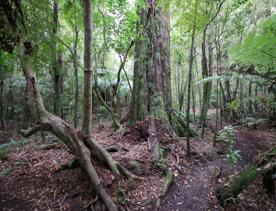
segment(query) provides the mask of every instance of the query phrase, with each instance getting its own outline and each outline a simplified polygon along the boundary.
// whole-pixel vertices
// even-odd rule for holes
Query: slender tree
[[[5,125],[4,116],[4,72],[3,67],[4,66],[0,65],[0,128],[3,129],[4,129]]]
[[[91,132],[92,109],[92,66],[91,68],[92,58],[91,54],[92,46],[92,16],[91,12],[92,10],[91,5],[91,1],[89,0],[84,0],[84,29],[85,33],[84,42],[84,82],[83,103],[83,113],[84,113],[82,129],[83,133],[90,138]]]
[[[62,117],[62,96],[61,98],[63,82],[61,70],[62,62],[62,57],[61,53],[57,48],[57,41],[56,37],[58,37],[59,21],[59,8],[58,4],[55,0],[53,6],[53,34],[54,38],[53,39],[53,69],[54,89],[54,113]]]
[[[203,31],[202,40],[202,48],[201,46],[202,54],[201,62],[202,70],[202,77],[205,78],[211,76],[212,72],[211,68],[212,66],[211,61],[212,63],[212,56],[211,45],[209,42],[209,65],[208,63],[206,49],[206,36],[208,29],[210,25],[215,19],[221,10],[224,1],[221,1],[218,6],[218,8],[215,13],[206,24],[204,27]],[[212,85],[212,81],[207,81],[207,82],[203,84],[203,97],[201,113],[201,129],[202,127],[201,134],[202,139],[204,136],[205,127],[206,119],[208,111],[210,98]]]
[[[194,59],[194,50],[195,42],[196,24],[197,11],[198,7],[197,0],[195,2],[195,8],[193,21],[192,28],[191,42],[190,53],[189,63],[188,82],[187,102],[186,115],[186,122],[187,128],[189,128],[190,120],[190,100],[191,96],[192,76],[193,63]],[[191,152],[190,145],[190,130],[187,130],[186,134],[187,146],[187,154],[189,157]]]

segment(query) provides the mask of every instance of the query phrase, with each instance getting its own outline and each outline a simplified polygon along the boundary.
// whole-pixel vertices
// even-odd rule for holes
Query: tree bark
[[[190,128],[190,104],[191,92],[192,74],[193,65],[194,57],[194,47],[195,39],[196,25],[197,7],[197,0],[196,2],[194,16],[192,33],[191,38],[190,56],[189,63],[188,82],[187,104],[186,115],[186,122],[187,128]],[[191,152],[190,141],[190,130],[188,129],[186,134],[187,150],[187,156],[190,156]]]
[[[209,106],[211,91],[212,85],[212,81],[207,81],[207,82],[203,84],[203,97],[201,115],[201,137],[203,138],[204,136],[206,120]],[[212,65],[212,53],[211,46],[210,42],[208,47],[209,53],[209,63],[207,62],[206,49],[206,35],[208,27],[207,26],[204,30],[203,34],[202,49],[202,59],[201,63],[202,67],[202,78],[206,78],[212,76],[212,69],[211,71]]]
[[[59,7],[57,2],[55,0],[53,7],[53,37],[54,35],[53,43],[53,68],[54,88],[55,92],[54,99],[54,113],[59,116],[62,117],[62,99],[61,95],[62,95],[63,83],[61,71],[62,61],[62,57],[61,53],[57,50],[57,41],[56,37],[58,36],[58,19]]]
[[[89,0],[84,0],[84,82],[83,103],[83,119],[82,130],[85,135],[89,137],[90,137],[91,133],[92,108],[92,66],[91,68],[92,58],[91,54],[92,46],[92,8],[91,1]]]
[[[152,0],[147,0],[148,6],[147,11],[144,9],[140,11],[141,24],[145,24],[147,21],[147,26],[143,38],[136,41],[135,46],[134,78],[132,101],[130,109],[130,124],[132,124],[138,120],[143,120],[147,116],[151,114],[155,117],[164,120],[168,122],[169,118],[165,110],[166,107],[171,107],[170,72],[170,63],[169,22],[169,17],[167,13],[160,8],[157,7],[156,2]]]
[[[78,74],[78,53],[77,49],[78,45],[78,37],[79,31],[75,25],[75,39],[73,48],[73,52],[74,68],[75,87],[74,100],[74,127],[77,128],[78,124],[78,118],[79,100],[79,84],[78,79],[79,81]]]

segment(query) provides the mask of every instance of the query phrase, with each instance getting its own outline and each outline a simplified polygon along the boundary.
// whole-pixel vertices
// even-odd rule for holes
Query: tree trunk
[[[91,58],[92,58],[91,54],[92,46],[92,10],[91,1],[89,0],[84,0],[84,82],[83,103],[83,121],[82,130],[85,135],[89,137],[91,136],[91,131],[92,109],[92,69],[91,65],[92,61]]]
[[[78,124],[78,118],[79,100],[79,93],[78,70],[78,53],[77,49],[78,45],[78,37],[79,31],[76,26],[75,29],[75,39],[73,49],[74,70],[75,86],[74,101],[74,127],[77,128]]]
[[[4,115],[4,71],[2,66],[0,66],[0,129],[4,130],[5,126]]]
[[[196,25],[197,7],[197,3],[196,1],[194,16],[192,33],[191,38],[190,56],[189,60],[189,64],[188,81],[188,88],[187,99],[186,118],[186,124],[187,128],[190,128],[190,101],[191,95],[192,77],[192,73],[194,57],[194,49],[195,39]],[[191,152],[190,141],[190,130],[188,129],[186,134],[187,148],[187,156],[190,156]]]
[[[205,127],[206,121],[209,105],[210,98],[212,85],[212,81],[207,81],[207,82],[203,84],[203,97],[201,115],[201,129],[202,127],[201,134],[202,139],[204,136]],[[206,35],[208,27],[206,26],[203,32],[202,51],[202,58],[201,62],[202,70],[202,77],[203,79],[211,76],[212,75],[211,70],[212,53],[210,48],[212,48],[209,45],[209,68],[208,65],[206,53]]]
[[[54,88],[55,92],[54,97],[54,113],[59,116],[62,117],[62,100],[61,96],[62,88],[62,76],[61,71],[62,61],[62,57],[60,52],[58,52],[57,47],[57,41],[56,37],[58,36],[58,17],[59,7],[57,2],[55,0],[53,7],[53,37],[54,35],[53,42],[53,68]]]
[[[252,83],[250,80],[249,82],[248,96],[249,98],[248,107],[248,111],[249,115],[253,114],[253,104],[252,106],[253,103],[251,97],[252,99]]]
[[[130,123],[132,124],[138,120],[142,120],[150,114],[157,118],[164,120],[168,123],[168,116],[164,108],[171,106],[170,73],[170,66],[169,25],[169,17],[161,8],[157,8],[155,1],[148,0],[148,10],[140,10],[141,24],[145,25],[147,22],[147,27],[143,39],[136,40],[135,51],[134,76],[133,92],[130,110]]]

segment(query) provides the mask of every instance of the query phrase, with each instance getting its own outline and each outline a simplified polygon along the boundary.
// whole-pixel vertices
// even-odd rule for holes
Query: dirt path
[[[225,155],[216,155],[212,154],[209,156],[214,158],[213,159],[193,165],[185,170],[186,175],[178,178],[162,201],[161,210],[167,211],[168,210],[190,211],[211,210],[223,210],[223,208],[219,206],[215,194],[216,188],[227,180],[227,176],[243,169],[254,162],[254,157],[268,149],[266,141],[256,137],[248,132],[242,130],[236,132],[236,143],[237,141],[236,149],[241,150],[240,154],[242,158],[238,162],[235,169],[231,168],[225,159]],[[223,173],[217,183],[214,175],[216,171],[221,168]]]

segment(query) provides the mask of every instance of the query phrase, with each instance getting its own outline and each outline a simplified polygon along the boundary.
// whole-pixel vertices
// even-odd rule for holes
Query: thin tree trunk
[[[221,9],[224,2],[223,0],[218,6],[218,8],[215,14],[214,15],[205,26],[203,31],[202,44],[202,58],[201,62],[202,66],[202,75],[203,79],[212,75],[212,69],[211,71],[212,65],[212,49],[209,42],[209,65],[207,61],[206,50],[206,35],[208,28],[210,25],[215,19],[219,13]],[[210,98],[212,85],[212,81],[209,81],[203,84],[203,102],[201,113],[201,128],[202,126],[201,134],[202,139],[204,136],[205,124],[207,116]]]
[[[243,80],[244,79],[240,80],[240,95],[239,93],[240,97],[240,110],[239,108],[240,112],[241,126],[243,126],[244,113],[243,102]]]
[[[252,99],[252,83],[253,82],[249,81],[248,95],[249,99],[248,106],[248,111],[249,115],[253,114],[253,104],[252,106],[253,103],[251,97]]]
[[[4,114],[4,94],[3,96],[4,92],[4,71],[2,66],[0,66],[0,122],[1,126],[0,127],[3,131],[5,127]]]
[[[85,135],[89,137],[91,136],[91,130],[92,110],[92,64],[92,58],[91,54],[92,46],[92,8],[91,1],[89,0],[84,0],[84,75],[83,108],[83,121],[82,130]]]
[[[202,91],[201,86],[201,84],[199,84],[197,85],[198,93],[199,98],[198,96],[199,102],[199,109],[201,112],[202,108],[202,96],[201,89]],[[199,80],[199,72],[198,67],[197,56],[195,56],[195,64],[196,76]],[[194,55],[196,55],[196,48],[195,46],[195,51]]]
[[[207,82],[203,84],[203,97],[201,115],[201,137],[203,138],[204,136],[206,120],[209,106],[210,97],[212,85],[212,81],[207,81]],[[211,75],[211,70],[210,70],[212,58],[211,57],[212,51],[211,53],[210,46],[209,47],[209,68],[208,66],[206,52],[206,33],[208,28],[206,27],[204,30],[203,34],[202,49],[202,74],[203,78],[210,77]]]
[[[190,141],[190,129],[189,131],[190,125],[190,105],[191,89],[192,77],[192,73],[194,57],[193,53],[194,53],[195,34],[196,30],[196,24],[197,6],[197,1],[196,1],[194,17],[193,24],[193,28],[191,38],[190,56],[189,63],[188,82],[187,102],[186,115],[186,122],[187,128],[188,128],[186,133],[187,149],[187,156],[190,156],[191,152]]]
[[[115,127],[115,129],[120,131],[122,128],[121,124],[120,123],[117,119],[114,111],[113,110],[106,102],[102,97],[98,91],[98,89],[97,91],[98,87],[96,85],[94,91],[97,97],[100,101],[102,104],[110,114],[112,118],[113,123],[112,125],[114,129]]]
[[[78,70],[78,53],[77,49],[78,45],[78,37],[79,31],[76,26],[75,29],[75,39],[73,49],[74,55],[73,53],[74,66],[74,70],[75,86],[74,101],[75,99],[74,106],[74,127],[77,128],[78,124],[78,118],[79,100],[79,93]]]
[[[195,122],[196,119],[196,97],[195,88],[196,87],[192,86],[192,98],[193,104],[192,102],[193,114],[193,118]]]
[[[216,110],[215,125],[215,130],[214,134],[213,145],[215,146],[216,141],[217,137],[218,123],[218,119],[219,117],[218,112],[219,96],[219,81],[217,81],[216,88],[216,93],[217,91],[216,96]]]

